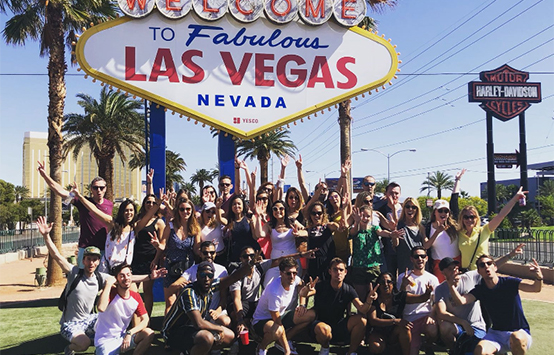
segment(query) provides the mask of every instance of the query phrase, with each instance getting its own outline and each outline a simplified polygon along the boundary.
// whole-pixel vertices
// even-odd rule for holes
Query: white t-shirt
[[[301,284],[301,280],[297,275],[294,282],[290,287],[288,291],[284,289],[281,283],[281,278],[276,278],[265,288],[259,301],[255,312],[253,316],[253,325],[262,320],[272,319],[270,312],[278,312],[282,315],[290,304],[293,299],[296,292],[296,287]]]
[[[187,281],[194,282],[197,280],[197,272],[198,264],[196,264],[191,267],[183,272],[182,277],[184,277]],[[219,264],[213,263],[214,267],[215,267],[214,278],[220,278],[228,276],[227,269],[223,266]],[[220,291],[216,291],[218,292],[214,292],[211,303],[210,304],[209,309],[215,309],[219,307],[220,301]]]
[[[410,304],[406,304],[403,313],[403,317],[408,321],[412,322],[422,317],[427,316],[432,312],[432,300],[434,295],[432,294],[429,300],[422,303]],[[406,291],[416,295],[420,295],[425,293],[427,284],[431,284],[434,290],[439,284],[439,282],[436,276],[426,271],[420,276],[413,274],[410,277],[414,280],[415,284],[414,286],[407,285]],[[397,283],[397,287],[399,290],[405,273],[403,273],[398,276]]]
[[[441,260],[446,257],[454,258],[460,256],[460,251],[458,245],[458,238],[457,233],[455,238],[452,240],[446,231],[442,231],[437,237],[432,245],[431,250],[431,255],[434,260]],[[436,229],[432,226],[431,226],[429,238],[434,234]]]
[[[111,240],[111,236],[112,230],[107,236],[105,246],[105,254],[101,260],[99,267],[99,271],[102,272],[109,273],[111,268],[123,263],[132,264],[133,254],[135,242],[135,235],[133,229],[130,232],[122,233],[119,240]]]
[[[201,241],[212,241],[216,246],[216,252],[220,252],[224,250],[225,246],[223,238],[223,226],[218,225],[214,228],[210,228],[209,226],[204,226],[201,231]]]

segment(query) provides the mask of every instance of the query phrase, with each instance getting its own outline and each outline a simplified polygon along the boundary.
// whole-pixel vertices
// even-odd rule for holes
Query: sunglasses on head
[[[417,208],[417,206],[413,205],[405,205],[404,208],[407,209],[412,209],[416,210]]]
[[[474,215],[464,215],[463,218],[465,220],[474,220],[478,217]]]
[[[206,256],[209,255],[215,255],[216,253],[216,251],[202,251],[202,254]]]
[[[484,268],[486,266],[490,266],[494,264],[494,262],[492,261],[488,261],[486,262],[481,262],[477,263],[477,266],[480,268]]]
[[[198,278],[201,279],[207,278],[212,279],[214,278],[214,273],[206,272],[202,272],[198,274]]]
[[[442,208],[437,210],[438,212],[439,213],[446,214],[450,212],[448,208]]]
[[[313,216],[320,216],[324,213],[321,211],[312,211],[311,214]]]
[[[103,190],[107,187],[105,186],[92,186],[92,189],[95,190]]]
[[[297,274],[297,272],[295,271],[290,271],[286,272],[281,272],[284,274],[288,276],[296,276]]]
[[[279,211],[285,211],[285,208],[283,207],[279,207],[275,206],[271,209],[276,212]]]
[[[253,258],[252,259],[255,257],[255,254],[244,254],[240,256],[241,258],[246,260],[247,259]]]
[[[180,212],[184,212],[185,211],[190,212],[192,209],[189,207],[184,208],[186,207],[180,207],[179,210]]]
[[[415,254],[417,255],[413,255],[412,258],[417,259],[424,259],[428,256],[427,255],[419,254]]]
[[[364,181],[363,184],[365,186],[373,186],[377,183],[373,182],[370,182]]]

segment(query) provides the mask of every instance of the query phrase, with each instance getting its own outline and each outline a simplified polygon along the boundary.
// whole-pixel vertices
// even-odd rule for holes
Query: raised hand
[[[245,171],[248,170],[248,167],[245,161],[246,160],[239,160],[240,164],[239,162],[239,168],[245,170]]]
[[[377,291],[379,287],[379,284],[373,288],[373,284],[371,283],[369,283],[369,295],[368,293],[367,299],[372,299],[370,300],[374,301],[378,298],[378,294]]]
[[[265,212],[265,210],[263,204],[264,204],[263,201],[259,200],[261,201],[256,201],[255,205],[254,203],[254,207],[253,211],[256,216],[260,216],[261,218]]]
[[[409,271],[407,267],[406,270],[402,279],[401,285],[401,289],[404,290],[408,285],[413,286],[415,286],[415,283],[411,277],[413,271],[410,270]]]
[[[521,185],[515,196],[519,199],[524,198],[525,198],[525,194],[528,194],[528,191],[523,191],[523,187]]]
[[[288,155],[286,155],[282,158],[281,159],[281,165],[283,168],[287,167],[288,164],[290,159]]]
[[[303,165],[302,158],[300,154],[299,153],[298,158],[295,162],[297,168],[301,170]]]
[[[157,269],[151,270],[150,278],[153,279],[161,278],[166,276],[168,272],[166,268],[159,268],[161,269]]]
[[[360,212],[358,207],[353,207],[352,210],[352,214],[351,214],[355,222],[355,223],[359,223],[361,220]]]
[[[535,259],[533,257],[532,261],[533,261],[530,266],[529,269],[531,272],[535,274],[535,279],[537,280],[541,280],[543,279],[543,275],[540,267]]]
[[[345,163],[341,165],[341,172],[343,176],[347,174],[350,171],[351,167],[351,161],[350,157],[348,157],[345,162]]]
[[[154,175],[154,169],[151,168],[147,174],[146,176],[146,180],[148,184],[152,184]]]
[[[429,296],[430,296],[433,290],[433,286],[429,283],[426,285],[426,289],[425,294]]]
[[[251,173],[251,179],[252,183],[254,183],[255,184],[257,172],[257,165],[254,170]]]
[[[75,196],[81,196],[81,194],[79,190],[78,189],[76,182],[73,182],[71,185],[71,192],[75,194]]]
[[[466,171],[465,167],[464,169],[463,169],[457,173],[456,172],[455,179],[457,180],[461,180],[462,177]]]
[[[42,216],[41,216],[37,218],[37,226],[40,233],[42,235],[45,237],[49,234],[52,228],[53,224],[52,222],[50,223],[48,223],[46,217]]]
[[[157,232],[155,230],[152,234],[152,232],[148,232],[149,235],[151,239],[150,241],[153,246],[157,249],[159,249],[160,243],[160,242],[157,236]]]
[[[41,176],[45,176],[46,174],[45,166],[45,162],[43,160],[42,164],[40,161],[37,161],[38,166],[37,169]]]
[[[523,249],[525,245],[525,243],[522,243],[517,246],[509,253],[511,258],[512,258],[519,254],[519,255],[523,254]]]

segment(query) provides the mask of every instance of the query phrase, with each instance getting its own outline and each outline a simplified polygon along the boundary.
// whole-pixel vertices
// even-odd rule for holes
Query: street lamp
[[[361,148],[360,151],[373,151],[378,153],[386,157],[387,159],[387,179],[390,183],[390,158],[397,154],[401,153],[402,152],[416,152],[416,149],[412,148],[413,149],[405,149],[397,151],[391,154],[387,154],[380,151],[376,149]]]

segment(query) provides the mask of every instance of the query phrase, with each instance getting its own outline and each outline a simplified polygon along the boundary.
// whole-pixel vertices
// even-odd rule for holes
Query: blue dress
[[[166,257],[165,264],[166,269],[169,271],[172,264],[184,260],[189,260],[189,267],[194,264],[194,256],[193,251],[194,241],[194,237],[190,235],[184,240],[181,240],[174,230],[173,223],[170,222],[170,234],[166,245],[165,252]],[[180,277],[178,276],[173,276],[168,274],[164,279],[164,287],[168,287]]]

